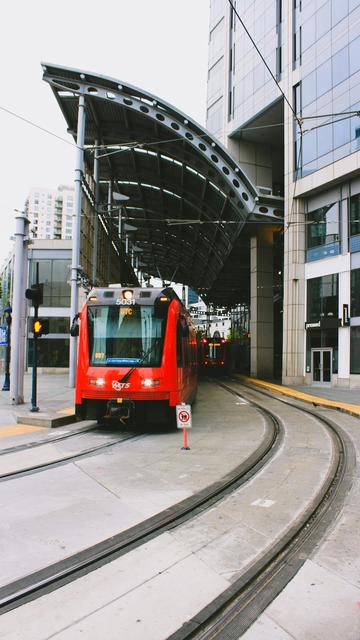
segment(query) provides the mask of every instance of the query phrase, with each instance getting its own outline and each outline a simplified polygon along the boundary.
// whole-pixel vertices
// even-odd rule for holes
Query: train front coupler
[[[113,398],[108,401],[106,407],[106,411],[105,418],[112,419],[117,419],[124,425],[132,418],[134,417],[135,409],[135,405],[133,401],[129,399],[123,398]]]

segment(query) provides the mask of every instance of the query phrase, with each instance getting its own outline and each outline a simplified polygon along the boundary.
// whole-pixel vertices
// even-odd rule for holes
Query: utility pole
[[[23,355],[25,348],[23,332],[24,332],[25,314],[25,300],[24,296],[25,284],[25,274],[27,262],[27,249],[29,225],[29,221],[24,212],[19,211],[15,217],[16,221],[14,257],[14,269],[12,317],[11,344],[10,371],[10,393],[11,403],[15,405],[24,403],[23,389],[24,367],[20,366],[23,361]]]

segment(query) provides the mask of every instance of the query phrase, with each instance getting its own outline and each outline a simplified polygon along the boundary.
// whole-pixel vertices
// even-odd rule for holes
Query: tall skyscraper
[[[211,0],[207,117],[207,127],[226,145],[261,192],[284,196],[285,215],[283,273],[284,280],[282,377],[285,383],[308,383],[316,385],[360,386],[360,37],[360,0]]]

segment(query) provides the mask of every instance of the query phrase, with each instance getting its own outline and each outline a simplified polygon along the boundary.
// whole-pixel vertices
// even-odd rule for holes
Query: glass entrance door
[[[327,348],[325,349],[312,349],[312,373],[313,375],[312,380],[314,386],[331,386],[332,378],[332,348]]]

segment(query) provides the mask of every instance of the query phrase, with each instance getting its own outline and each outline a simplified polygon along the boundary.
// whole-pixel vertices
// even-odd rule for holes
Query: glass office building
[[[211,0],[207,114],[207,127],[228,147],[260,192],[285,197],[284,253],[283,344],[282,375],[283,383],[360,387],[360,0],[235,0],[235,12],[227,0]],[[286,98],[282,95],[272,75],[276,78]],[[251,38],[262,54],[261,58]]]

